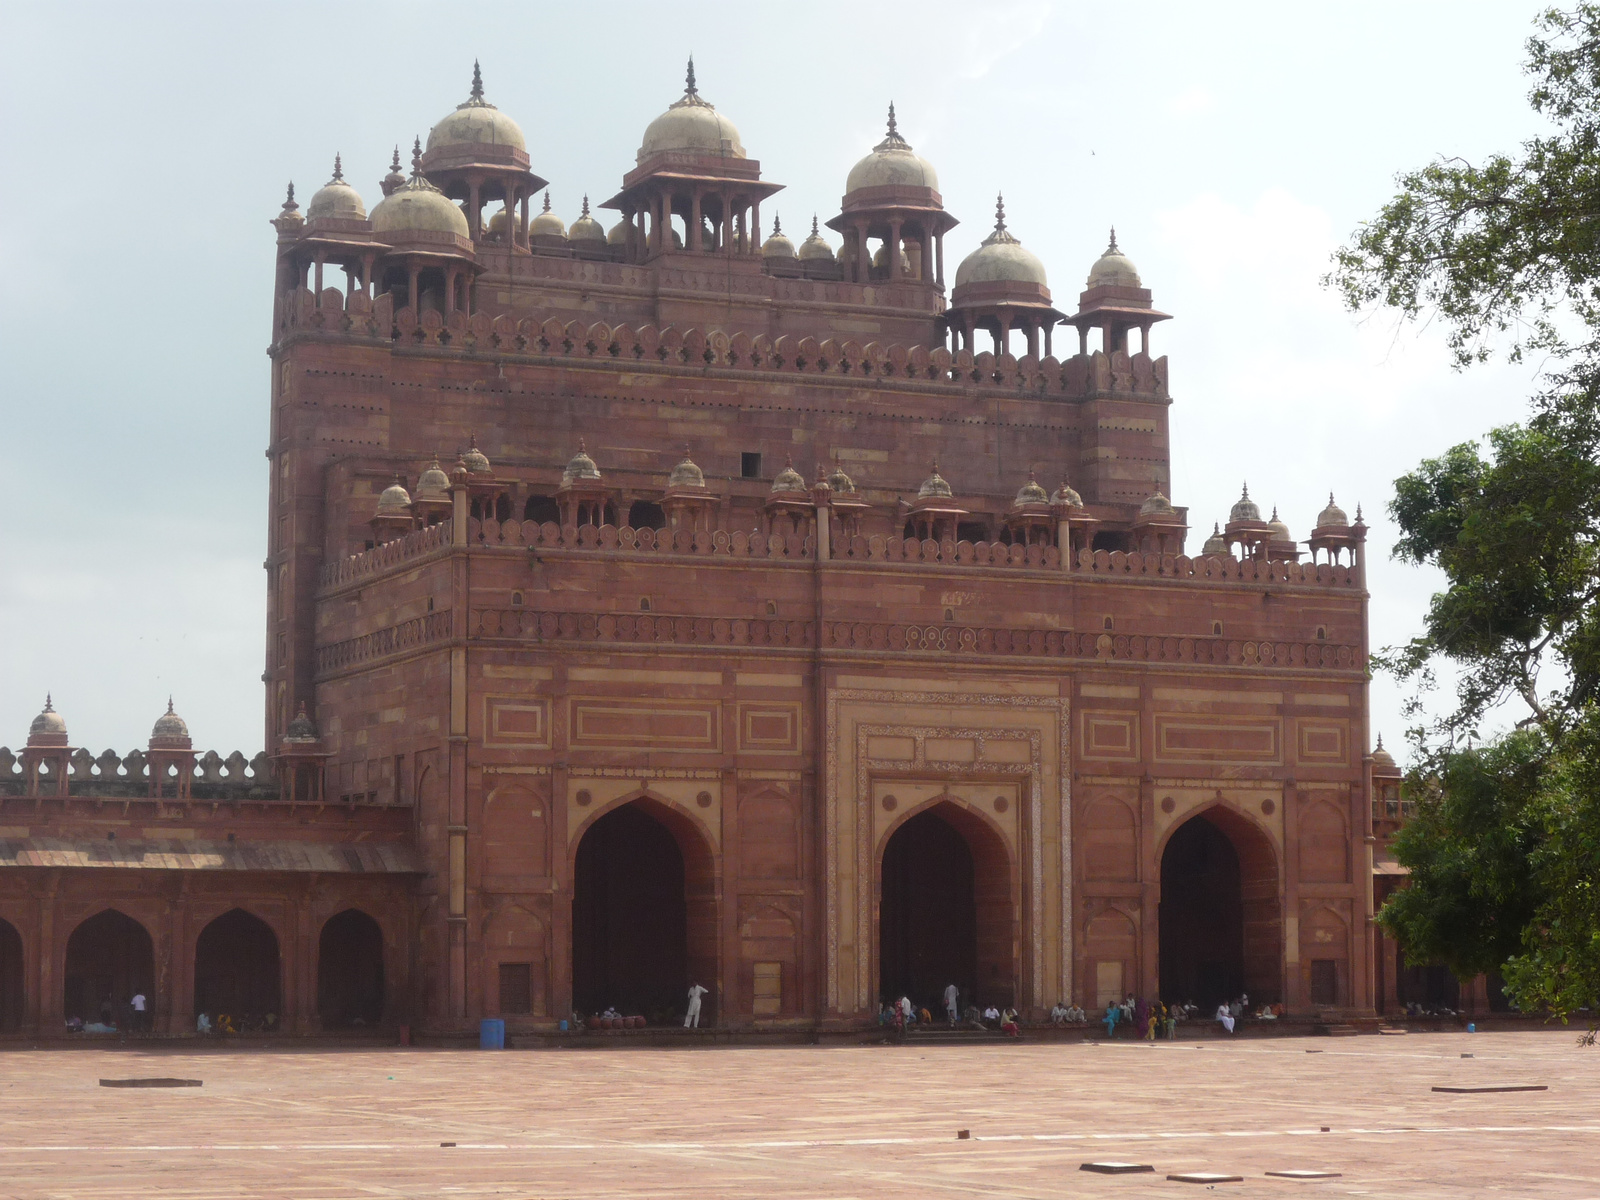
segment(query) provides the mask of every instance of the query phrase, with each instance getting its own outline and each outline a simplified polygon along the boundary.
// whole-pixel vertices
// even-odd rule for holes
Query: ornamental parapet
[[[321,569],[319,583],[322,588],[337,587],[383,573],[391,568],[449,546],[451,531],[450,522],[442,522],[416,531],[395,540],[326,565]]]
[[[473,609],[468,618],[468,639],[498,638],[527,641],[729,647],[816,649],[820,627],[822,650],[993,656],[1338,671],[1357,671],[1364,667],[1358,647],[1321,641],[1288,642],[952,625],[927,625],[839,620],[817,622],[651,614],[555,612],[523,608]]]
[[[247,760],[238,750],[224,758],[215,751],[207,751],[195,760],[189,795],[196,800],[240,801],[278,800],[281,789],[270,758],[264,751]],[[146,799],[150,797],[153,766],[148,752],[136,749],[122,756],[108,749],[97,756],[82,748],[73,751],[68,760],[67,780],[69,797],[94,797],[114,799]],[[16,755],[6,747],[0,747],[0,796],[25,796],[28,791],[28,779]],[[175,781],[177,769],[170,766],[162,782]]]
[[[388,293],[371,301],[358,291],[348,298],[336,287],[320,294],[304,288],[290,295],[284,332],[302,331],[385,341],[398,345],[451,348],[480,353],[588,361],[631,370],[680,367],[806,376],[855,384],[867,380],[984,388],[1066,399],[1119,395],[1164,399],[1168,396],[1168,359],[1118,351],[1076,355],[1064,360],[933,347],[797,337],[647,325],[637,327],[476,313],[396,310]]]

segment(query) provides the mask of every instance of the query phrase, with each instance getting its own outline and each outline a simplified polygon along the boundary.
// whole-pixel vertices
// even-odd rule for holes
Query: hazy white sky
[[[1535,133],[1520,65],[1536,2],[1107,4],[1015,2],[442,5],[434,3],[7,4],[0,8],[0,280],[0,743],[17,748],[50,689],[77,745],[142,747],[170,691],[200,747],[251,754],[261,746],[268,362],[274,216],[290,178],[303,200],[328,177],[335,150],[371,207],[390,155],[465,99],[474,57],[481,58],[488,98],[519,121],[561,215],[615,191],[647,123],[682,92],[683,58],[694,52],[701,92],[734,121],[767,178],[787,185],[774,204],[791,232],[836,212],[848,167],[879,139],[891,97],[904,135],[938,167],[947,207],[964,222],[948,240],[952,264],[988,233],[996,190],[1005,190],[1009,228],[1046,262],[1057,301],[1071,305],[1112,224],[1170,321],[1152,339],[1171,359],[1174,502],[1189,505],[1196,544],[1237,497],[1242,479],[1303,538],[1330,491],[1371,523],[1373,645],[1412,636],[1436,580],[1388,561],[1390,482],[1420,459],[1522,414],[1532,370],[1496,366],[1453,374],[1438,335],[1350,317],[1318,283],[1332,249],[1391,194],[1393,174],[1441,154],[1478,158]],[[1374,726],[1399,742],[1399,691],[1385,679],[1373,685]]]

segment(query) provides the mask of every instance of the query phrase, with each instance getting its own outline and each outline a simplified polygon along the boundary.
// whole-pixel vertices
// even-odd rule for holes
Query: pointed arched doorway
[[[1159,913],[1160,997],[1169,1002],[1193,1002],[1205,1009],[1248,992],[1253,1005],[1282,1000],[1282,936],[1276,855],[1266,835],[1243,816],[1217,805],[1187,820],[1170,834],[1162,854]]]
[[[116,909],[106,909],[78,924],[68,939],[63,974],[63,1016],[91,1022],[104,1020],[107,1015],[119,1025],[125,1021],[129,1001],[136,994],[142,993],[153,1002],[154,960],[152,939],[142,924]],[[155,1006],[148,1002],[147,1012]]]
[[[379,1026],[383,1018],[385,994],[383,934],[376,920],[359,909],[346,909],[329,918],[324,924],[319,939],[318,964],[318,1012],[324,1029]]]
[[[960,990],[962,1004],[1014,1004],[1016,985],[1014,901],[1010,858],[1001,835],[985,820],[960,805],[945,799],[907,817],[885,841],[880,868],[879,949],[879,995],[885,1001],[905,995],[934,1013],[943,1013],[943,989],[953,982]]]
[[[238,1021],[243,1018],[261,1018],[281,1012],[280,959],[277,935],[265,921],[237,907],[212,920],[202,931],[196,943],[194,973],[194,1013],[228,1014]]]
[[[573,1004],[578,1013],[593,1014],[612,1006],[627,1015],[643,1014],[655,1023],[682,1018],[691,981],[710,990],[703,1003],[701,1025],[712,1022],[717,991],[717,925],[713,853],[690,818],[651,798],[641,797],[597,817],[580,838],[575,855],[572,921]]]

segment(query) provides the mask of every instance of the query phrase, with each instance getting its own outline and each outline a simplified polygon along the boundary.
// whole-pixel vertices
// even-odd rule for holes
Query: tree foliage
[[[1396,853],[1413,875],[1379,917],[1413,959],[1447,963],[1461,978],[1500,967],[1518,1004],[1566,1014],[1600,1003],[1600,3],[1543,13],[1527,46],[1532,106],[1547,128],[1514,153],[1492,155],[1480,165],[1448,157],[1398,177],[1399,193],[1337,253],[1328,281],[1354,311],[1387,308],[1407,319],[1442,322],[1458,368],[1484,360],[1502,344],[1513,361],[1537,350],[1549,363],[1526,420],[1490,431],[1484,442],[1458,445],[1398,479],[1389,510],[1400,530],[1395,557],[1439,569],[1445,578],[1417,638],[1377,655],[1377,663],[1427,690],[1441,658],[1460,668],[1453,708],[1411,732],[1418,754],[1406,786],[1420,799],[1419,814],[1397,837]],[[1516,729],[1473,747],[1479,726],[1510,700],[1527,710]]]

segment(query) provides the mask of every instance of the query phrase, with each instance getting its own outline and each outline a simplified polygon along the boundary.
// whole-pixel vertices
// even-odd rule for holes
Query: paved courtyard
[[[619,1198],[646,1197],[1122,1197],[1208,1195],[1206,1186],[1165,1181],[1167,1173],[1211,1171],[1245,1176],[1214,1191],[1245,1196],[1600,1197],[1600,1050],[1579,1049],[1570,1031],[1159,1044],[1001,1044],[966,1046],[503,1052],[404,1050],[99,1049],[0,1052],[0,1196],[80,1198],[403,1197]],[[154,1075],[202,1078],[201,1089],[107,1089],[98,1079]],[[1153,1164],[1156,1174],[1110,1177],[1080,1172],[1081,1162],[1108,1158]],[[1548,1084],[1548,1092],[1435,1094],[1431,1086]],[[1338,1170],[1342,1177],[1309,1183],[1267,1179],[1266,1170]]]

